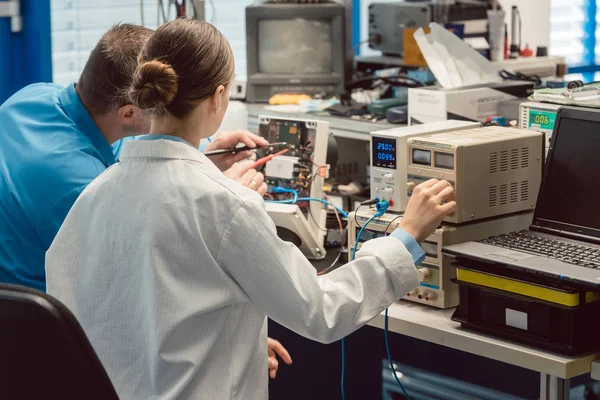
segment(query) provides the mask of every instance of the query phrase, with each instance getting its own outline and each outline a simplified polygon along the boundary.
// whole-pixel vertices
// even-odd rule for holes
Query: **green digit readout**
[[[554,112],[544,111],[530,110],[529,115],[529,119],[528,128],[536,128],[544,130],[552,131],[553,130],[556,118],[556,113]]]

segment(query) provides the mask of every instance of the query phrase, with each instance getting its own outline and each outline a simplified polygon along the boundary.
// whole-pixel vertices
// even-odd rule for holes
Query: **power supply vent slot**
[[[500,154],[500,171],[507,171],[508,169],[508,151],[501,151]]]
[[[496,152],[492,152],[491,154],[490,152],[489,163],[489,170],[490,174],[492,174],[498,172],[498,153]]]
[[[518,191],[519,189],[518,182],[512,182],[510,185],[510,203],[516,203],[518,200]]]
[[[529,167],[529,148],[527,147],[521,149],[521,168],[525,168]]]
[[[502,184],[504,185],[500,185],[499,196],[499,203],[500,205],[504,205],[508,204],[508,185],[506,184]]]
[[[518,169],[519,167],[519,149],[512,149],[511,152],[510,168],[513,170]]]
[[[489,189],[489,197],[488,195],[489,201],[489,207],[493,207],[497,206],[498,189],[497,186],[490,186]]]
[[[529,193],[528,194],[529,186],[529,182],[527,181],[521,181],[521,201],[527,201]]]

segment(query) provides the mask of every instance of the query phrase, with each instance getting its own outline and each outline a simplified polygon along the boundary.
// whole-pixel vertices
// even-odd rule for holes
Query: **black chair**
[[[15,285],[0,284],[0,398],[14,400],[27,399],[54,399],[119,400],[115,389],[83,330],[71,312],[59,301],[43,292]]]

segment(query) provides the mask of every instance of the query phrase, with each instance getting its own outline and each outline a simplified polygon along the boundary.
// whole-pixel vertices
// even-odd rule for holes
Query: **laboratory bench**
[[[535,371],[540,373],[540,400],[564,400],[569,399],[570,379],[590,373],[592,369],[592,364],[596,359],[600,358],[600,354],[593,354],[576,357],[564,356],[479,333],[463,329],[460,324],[450,319],[455,309],[442,310],[406,301],[399,301],[390,306],[388,310],[388,327],[389,331],[473,354],[479,356]],[[383,330],[384,324],[384,317],[382,313],[368,324]]]
[[[454,379],[471,383],[523,399],[569,399],[570,384],[589,382],[589,372],[593,378],[600,379],[600,364],[594,362],[600,355],[588,355],[581,357],[566,357],[501,339],[462,329],[460,324],[450,320],[454,309],[443,310],[405,301],[399,301],[389,307],[390,348],[394,362],[415,367]],[[327,345],[306,339],[269,320],[269,336],[281,341],[289,350],[294,361],[293,366],[281,366],[277,379],[270,381],[270,399],[340,399],[341,347],[339,342]],[[346,399],[380,399],[382,392],[382,360],[387,358],[382,331],[384,319],[383,313],[346,338],[346,372],[345,385]],[[330,250],[325,260],[313,261],[314,267],[319,271],[329,266],[336,254],[337,250]]]

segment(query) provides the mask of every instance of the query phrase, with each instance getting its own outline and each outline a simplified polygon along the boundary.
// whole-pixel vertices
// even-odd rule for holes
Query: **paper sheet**
[[[430,69],[442,87],[448,89],[485,83],[498,82],[502,80],[496,67],[481,54],[451,32],[436,23],[430,23],[431,33],[426,35],[421,27],[415,32],[414,37]]]

